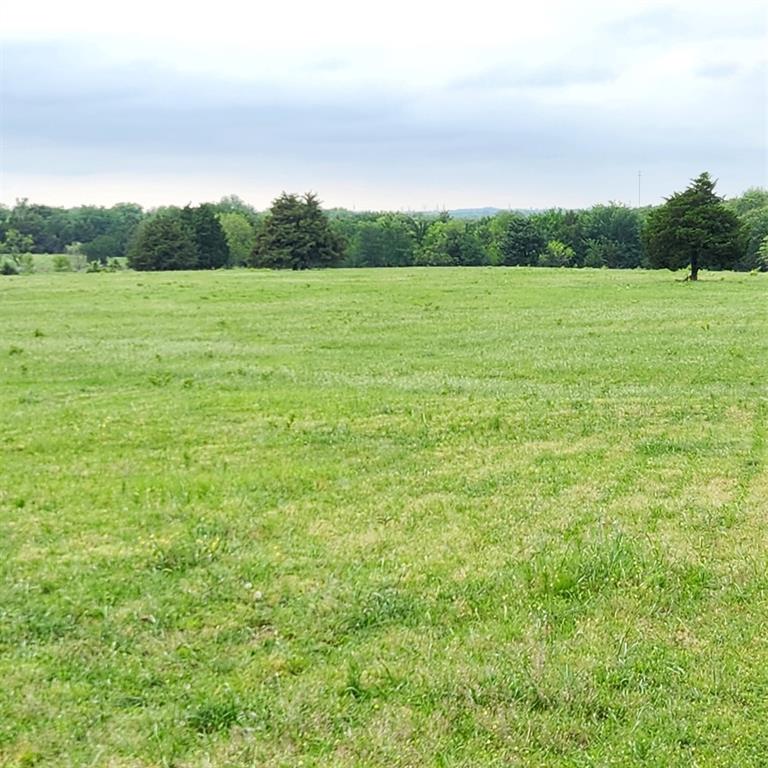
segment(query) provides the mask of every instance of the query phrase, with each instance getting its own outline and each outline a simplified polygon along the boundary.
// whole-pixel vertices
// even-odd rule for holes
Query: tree
[[[741,196],[728,200],[725,205],[737,214],[743,226],[745,245],[740,263],[734,266],[741,269],[764,268],[759,261],[759,250],[765,238],[768,234],[768,190],[761,188],[749,188]]]
[[[496,224],[501,230],[496,239],[495,245],[499,263],[506,266],[523,266],[536,264],[538,255],[545,248],[545,239],[530,218],[517,213],[504,213],[498,215]]]
[[[234,212],[218,213],[217,216],[229,246],[230,264],[234,266],[242,266],[248,263],[256,242],[256,235],[255,230],[249,219],[244,213]]]
[[[531,221],[544,238],[545,242],[558,241],[571,248],[573,252],[573,261],[572,266],[582,266],[585,248],[585,241],[583,227],[583,212],[575,210],[551,209],[529,216]]]
[[[438,218],[432,222],[415,259],[416,264],[422,266],[475,266],[489,263],[487,255],[483,249],[475,230],[470,222]]]
[[[114,258],[121,255],[120,243],[117,237],[113,235],[99,235],[91,241],[86,243],[81,244],[79,250],[86,256],[89,261],[98,261],[105,264],[109,258]]]
[[[303,269],[333,266],[342,259],[344,251],[344,242],[331,228],[327,217],[320,207],[320,202],[314,193],[307,193],[301,197],[291,194],[284,193],[273,202],[268,214],[260,226],[251,260],[252,266],[282,269]]]
[[[345,265],[377,267],[406,266],[413,263],[415,241],[408,219],[400,214],[384,214],[373,220],[363,220],[355,227]]]
[[[8,229],[2,242],[0,242],[0,253],[6,253],[14,255],[30,252],[34,245],[33,236],[21,234],[16,229]]]
[[[677,270],[688,266],[690,270],[689,280],[696,281],[701,268],[723,269],[734,265],[739,258],[741,247],[741,227],[737,216],[723,204],[723,199],[714,193],[715,183],[705,171],[683,192],[672,194],[663,205],[651,211],[647,219],[643,235],[650,267]]]
[[[766,234],[756,252],[756,267],[763,271],[768,271],[768,236]]]
[[[237,213],[246,217],[251,224],[255,226],[258,222],[260,218],[260,214],[250,205],[234,194],[220,198],[218,203],[212,204],[217,215],[232,213]]]
[[[216,269],[227,265],[229,258],[229,248],[225,234],[215,212],[213,205],[206,203],[196,207],[187,206],[183,209],[182,214],[192,232],[197,252],[196,269]]]
[[[195,269],[197,265],[197,247],[195,242],[194,233],[182,211],[176,208],[169,208],[158,212],[141,224],[128,254],[129,266],[137,270],[174,270]]]
[[[569,245],[558,240],[550,240],[547,244],[545,250],[539,255],[538,260],[539,266],[552,267],[564,267],[573,265],[575,258],[575,252]]]
[[[583,258],[583,266],[618,268],[634,268],[640,265],[642,258],[642,251],[640,217],[638,211],[616,203],[605,205],[596,205],[586,211],[582,211],[580,217],[583,234],[584,253]]]

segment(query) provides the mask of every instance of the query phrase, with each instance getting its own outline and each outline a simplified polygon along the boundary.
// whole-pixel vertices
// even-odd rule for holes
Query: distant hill
[[[528,215],[538,212],[540,209],[523,209],[519,208],[511,209],[505,209],[494,207],[483,207],[479,208],[465,208],[448,210],[447,212],[451,218],[458,219],[478,219],[486,217],[491,217],[503,211],[509,210],[513,212]],[[435,211],[431,214],[437,215],[439,211]]]
[[[476,220],[486,217],[491,217],[503,211],[509,211],[526,215],[530,215],[541,211],[543,209],[525,208],[504,209],[490,206],[489,207],[450,209],[446,210],[410,211],[401,211],[417,217],[435,218],[442,214],[448,214],[452,219],[469,220]],[[350,216],[368,216],[379,213],[387,213],[387,211],[351,210],[346,208],[336,207],[325,210],[331,218]]]

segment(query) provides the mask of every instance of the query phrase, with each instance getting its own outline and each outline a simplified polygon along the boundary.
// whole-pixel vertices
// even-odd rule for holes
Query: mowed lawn
[[[768,275],[705,273],[699,284],[681,283],[669,272],[467,268],[269,272],[61,274],[0,279],[0,766],[340,766],[763,766],[768,765]]]

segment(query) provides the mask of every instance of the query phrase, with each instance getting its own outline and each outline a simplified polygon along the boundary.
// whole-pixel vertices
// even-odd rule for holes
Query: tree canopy
[[[143,271],[174,270],[194,269],[197,265],[197,250],[193,233],[187,222],[178,209],[166,209],[145,220],[140,226],[135,239],[128,253],[128,263],[131,268]]]
[[[314,193],[307,193],[300,197],[296,195],[284,193],[273,201],[268,214],[260,224],[251,260],[252,266],[281,269],[303,269],[333,266],[343,258],[344,244],[338,234],[331,228],[327,217],[320,207],[320,202]]]
[[[182,213],[192,233],[197,253],[197,269],[214,269],[226,266],[229,261],[229,248],[225,233],[217,217],[213,204],[203,204],[194,208],[189,206],[185,207]]]
[[[491,209],[421,212],[350,211],[339,207],[324,211],[315,195],[282,195],[262,214],[234,194],[204,205],[146,211],[134,203],[121,203],[108,208],[92,206],[61,208],[17,200],[13,207],[0,205],[0,262],[19,266],[26,254],[52,253],[84,254],[88,260],[104,262],[131,252],[131,263],[142,269],[200,269],[247,265],[299,269],[330,266],[377,267],[432,265],[558,266],[604,268],[667,267],[674,269],[690,266],[694,278],[699,268],[768,269],[764,245],[768,232],[768,189],[748,188],[742,195],[724,201],[714,193],[714,182],[704,173],[688,189],[671,197],[660,208],[634,208],[613,202],[576,210],[563,209],[503,211]],[[187,254],[187,239],[168,223],[147,224],[161,214],[179,218],[195,244],[195,259]],[[151,232],[171,241],[180,237],[181,253],[175,256],[153,241],[152,252],[141,252]]]
[[[663,205],[651,211],[646,222],[644,237],[648,260],[651,267],[678,270],[688,266],[690,270],[689,279],[697,281],[699,268],[723,269],[733,266],[740,257],[741,226],[738,217],[723,204],[723,199],[714,193],[715,183],[705,171],[690,184],[685,191],[673,194]]]

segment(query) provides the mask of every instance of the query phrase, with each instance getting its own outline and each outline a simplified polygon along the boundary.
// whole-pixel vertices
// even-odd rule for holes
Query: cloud
[[[631,49],[611,58],[590,39],[559,48],[557,52],[529,61],[505,54],[477,60],[465,56],[462,74],[430,81],[424,72],[404,79],[402,61],[395,70],[357,65],[358,51],[301,57],[284,73],[279,66],[239,68],[226,72],[169,65],[146,55],[112,56],[99,46],[51,41],[6,43],[2,78],[4,199],[27,195],[34,176],[42,189],[61,189],[65,179],[136,177],[168,190],[179,177],[179,195],[187,195],[194,179],[233,193],[259,185],[259,195],[274,195],[283,188],[316,188],[333,203],[345,204],[344,193],[377,207],[443,203],[516,205],[583,204],[610,199],[633,199],[637,168],[644,168],[648,196],[662,196],[706,168],[738,188],[766,182],[758,175],[765,156],[765,126],[753,106],[762,95],[755,55],[742,61],[725,48],[703,55],[699,49],[664,49],[635,61]]]
[[[618,75],[617,70],[606,66],[567,62],[562,62],[536,68],[521,67],[515,63],[495,67],[456,80],[450,87],[458,89],[520,90],[545,88],[550,89],[564,88],[575,85],[605,84],[614,81]]]
[[[615,38],[620,45],[641,45],[667,46],[672,43],[730,38],[753,40],[764,38],[766,33],[766,18],[764,5],[761,0],[754,2],[736,2],[729,6],[701,3],[688,3],[664,4],[631,13],[606,25],[604,31],[606,35]]]

